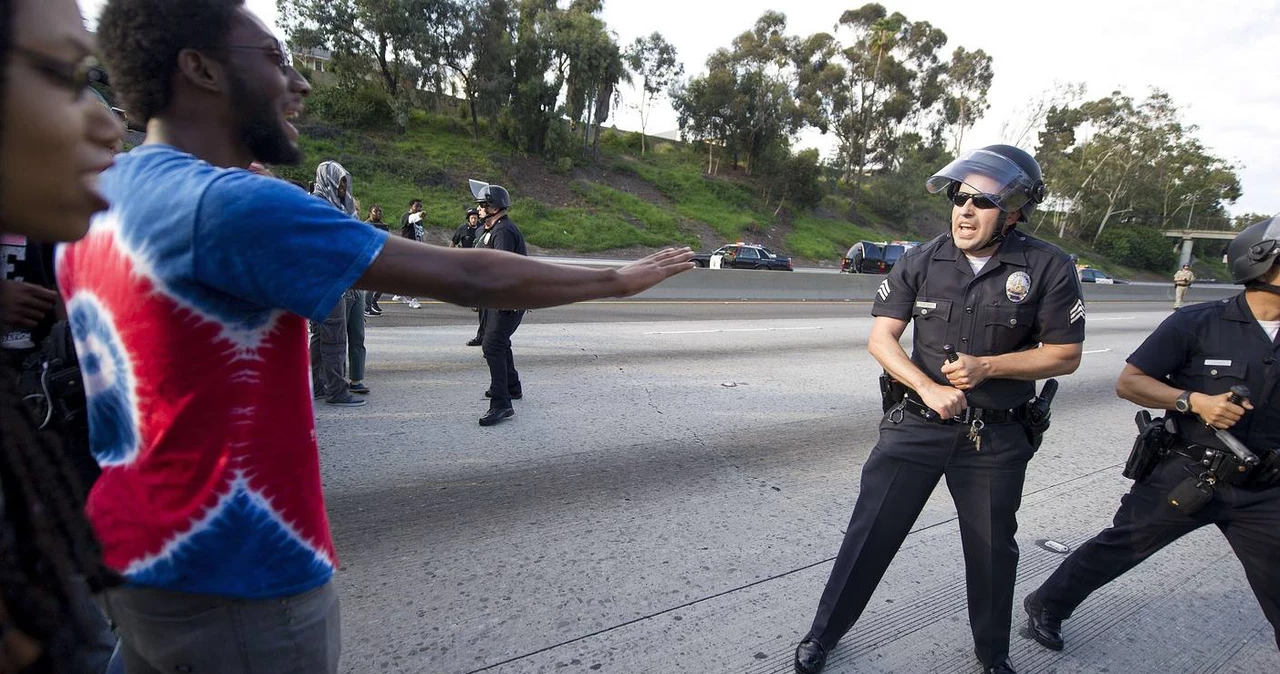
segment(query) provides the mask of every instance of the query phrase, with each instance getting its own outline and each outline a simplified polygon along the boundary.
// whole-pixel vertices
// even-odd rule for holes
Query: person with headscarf
[[[327,404],[344,407],[356,407],[365,405],[366,401],[356,398],[352,393],[369,393],[363,382],[366,349],[364,345],[364,300],[362,290],[348,289],[322,322],[311,322],[310,346],[313,390],[313,397],[324,399]],[[317,166],[313,193],[347,215],[356,217],[357,210],[352,193],[352,175],[337,161],[324,161]],[[348,360],[350,365],[348,381]]]

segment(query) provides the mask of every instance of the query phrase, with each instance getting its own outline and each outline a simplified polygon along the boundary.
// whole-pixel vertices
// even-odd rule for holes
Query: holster
[[[1124,477],[1140,482],[1148,477],[1158,462],[1165,457],[1175,436],[1167,429],[1165,417],[1152,418],[1149,411],[1141,410],[1135,418],[1139,433],[1135,441],[1123,472]]]
[[[1033,449],[1038,450],[1043,440],[1043,436],[1050,426],[1051,404],[1059,386],[1055,379],[1047,379],[1042,387],[1040,394],[1029,403],[1027,409],[1027,418],[1024,424],[1028,439]]]
[[[1280,450],[1273,449],[1260,454],[1260,462],[1254,469],[1253,475],[1250,477],[1249,484],[1256,487],[1269,488],[1280,485]]]
[[[890,409],[901,403],[907,395],[908,387],[904,384],[898,381],[886,372],[882,372],[879,379],[882,401],[883,412],[888,413]]]

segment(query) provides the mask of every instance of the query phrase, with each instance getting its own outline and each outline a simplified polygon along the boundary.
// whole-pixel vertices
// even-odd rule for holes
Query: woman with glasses
[[[102,619],[86,606],[87,589],[97,590],[116,584],[119,578],[102,564],[99,546],[82,512],[79,481],[56,438],[44,432],[17,393],[15,372],[6,364],[0,367],[0,540],[0,672],[100,672],[111,645],[93,644],[102,634]],[[0,228],[7,237],[24,237],[45,242],[75,240],[85,235],[91,216],[109,205],[97,189],[98,174],[112,163],[113,151],[123,132],[113,114],[87,93],[91,45],[75,0],[0,0],[0,86],[2,90],[0,153]]]

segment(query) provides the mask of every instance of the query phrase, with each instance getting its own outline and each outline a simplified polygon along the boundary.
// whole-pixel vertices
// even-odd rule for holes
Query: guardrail
[[[635,297],[642,299],[665,300],[789,300],[830,301],[871,301],[878,287],[886,277],[882,275],[838,274],[809,274],[756,270],[725,270],[695,269],[674,277]],[[1120,285],[1082,284],[1086,301],[1129,301],[1174,302],[1174,286],[1170,284]],[[1192,286],[1187,297],[1187,302],[1204,302],[1228,297],[1239,292],[1240,287],[1224,284]]]

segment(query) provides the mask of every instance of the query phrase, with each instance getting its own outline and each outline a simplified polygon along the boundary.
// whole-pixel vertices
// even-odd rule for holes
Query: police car
[[[1084,283],[1109,284],[1130,284],[1128,280],[1117,279],[1099,270],[1089,267],[1083,267],[1078,269],[1080,281]]]
[[[701,253],[694,256],[693,260],[698,267],[717,269],[756,269],[793,271],[791,258],[779,256],[763,246],[740,242],[723,246],[710,253]]]

